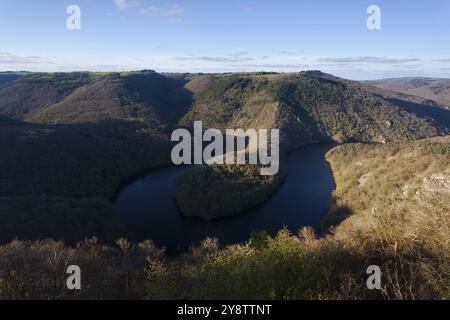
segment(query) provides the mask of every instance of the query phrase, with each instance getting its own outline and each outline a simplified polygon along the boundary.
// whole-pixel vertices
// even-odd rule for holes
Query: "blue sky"
[[[268,71],[291,72],[314,69],[353,79],[369,79],[410,76],[450,77],[450,0],[348,0],[344,1],[328,0],[123,0],[0,0],[0,70],[61,71],[87,70],[106,71],[137,70],[146,68],[164,72],[205,72]],[[78,5],[81,10],[81,29],[69,31],[66,26],[68,5]],[[381,12],[381,30],[369,30],[366,25],[368,5],[379,5]]]

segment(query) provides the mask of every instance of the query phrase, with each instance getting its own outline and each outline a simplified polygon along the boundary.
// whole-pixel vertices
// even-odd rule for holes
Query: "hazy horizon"
[[[178,71],[173,71],[167,72],[155,70],[150,68],[151,69],[131,69],[127,70],[107,71],[74,70],[72,71],[39,71],[17,70],[0,70],[0,73],[82,73],[86,72],[105,73],[118,73],[150,71],[154,71],[161,74],[190,74],[194,75],[199,74],[209,75],[220,74],[227,74],[234,73],[232,74],[249,73],[263,73],[286,74],[294,74],[303,72],[314,71],[319,71],[325,73],[321,70],[308,69],[296,71],[287,72],[268,70],[244,71],[222,72],[200,72]],[[349,80],[360,81],[364,82],[365,81],[390,80],[405,79],[421,79],[445,80],[450,79],[450,74],[449,77],[439,77],[417,76],[411,76],[382,78],[366,79],[354,79],[346,78]],[[330,75],[337,76],[332,74]],[[345,79],[345,77],[341,77]]]
[[[318,70],[351,80],[369,80],[408,77],[450,78],[450,69],[450,3],[444,0],[421,2],[377,0],[350,1],[343,3],[329,0],[311,1],[286,1],[277,4],[272,1],[235,0],[224,3],[206,1],[166,0],[107,0],[103,1],[81,0],[59,1],[43,0],[30,2],[25,0],[4,0],[0,6],[0,35],[2,42],[0,49],[0,71],[24,70],[35,72],[97,71],[106,72],[152,69],[158,72],[198,73],[251,72],[296,72],[308,70]],[[369,30],[366,23],[370,15],[366,11],[371,4],[380,7],[381,30]],[[80,8],[80,29],[68,30],[66,23],[71,14],[66,11],[73,4]]]

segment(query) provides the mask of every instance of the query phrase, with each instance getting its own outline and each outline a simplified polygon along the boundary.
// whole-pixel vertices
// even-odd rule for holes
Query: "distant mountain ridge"
[[[367,81],[366,83],[370,84],[382,89],[390,90],[401,93],[431,99],[450,108],[450,79],[424,78],[393,78],[391,79],[386,79],[371,81]]]

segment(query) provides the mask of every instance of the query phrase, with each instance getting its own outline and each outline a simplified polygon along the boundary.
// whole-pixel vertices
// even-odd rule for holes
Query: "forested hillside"
[[[4,85],[10,82],[12,82],[21,78],[27,74],[27,72],[0,72],[0,86]]]
[[[150,71],[136,73],[116,74],[74,73],[66,74],[31,74],[0,88],[0,166],[5,169],[0,172],[0,241],[5,242],[15,238],[26,239],[41,239],[46,238],[63,239],[71,243],[81,240],[88,236],[96,236],[105,241],[112,241],[124,233],[110,202],[120,186],[131,177],[153,167],[170,164],[170,135],[179,119],[190,105],[190,93],[182,87],[186,80],[169,78]]]
[[[161,74],[148,70],[139,72],[117,73],[45,73],[27,74],[0,87],[0,148],[2,152],[0,164],[4,169],[0,174],[0,194],[5,224],[2,233],[3,241],[17,236],[21,238],[40,238],[46,235],[72,241],[94,233],[90,231],[69,236],[64,232],[51,233],[47,230],[60,230],[58,203],[66,196],[73,203],[70,207],[86,207],[86,203],[103,203],[100,210],[84,210],[91,216],[113,215],[109,200],[124,181],[134,175],[157,165],[170,163],[170,133],[180,123],[189,127],[194,120],[203,120],[203,128],[279,128],[281,132],[281,146],[282,158],[293,148],[310,143],[329,141],[386,142],[412,140],[446,134],[450,131],[449,111],[437,107],[428,101],[396,95],[365,85],[313,71],[296,74],[280,74],[270,73],[199,75],[191,74]],[[209,214],[217,217],[237,213],[263,202],[284,179],[285,171],[281,170],[278,177],[264,181],[247,173],[255,171],[231,168],[215,171],[214,179],[190,181],[191,173],[179,181],[181,186],[196,186],[190,190],[208,190],[199,198],[185,195],[182,187],[177,188],[180,207],[201,208],[207,212],[220,205],[216,199],[222,199],[222,211]],[[226,185],[255,194],[251,201],[241,201],[242,197],[228,191]],[[34,202],[40,196],[45,206],[27,205],[17,197],[32,197]],[[39,227],[39,216],[47,214],[48,229]],[[208,176],[210,168],[198,168],[196,176]],[[27,223],[20,223],[19,215],[27,216]],[[76,215],[67,212],[68,218],[76,220]],[[77,228],[82,231],[91,228]]]
[[[168,138],[170,130],[160,132],[142,123],[109,120],[92,124],[64,125],[47,125],[23,123],[17,120],[0,120],[0,166],[5,169],[0,172],[0,242],[9,241],[16,238],[25,239],[40,239],[49,237],[73,242],[78,241],[87,236],[95,236],[107,240],[114,240],[121,234],[116,215],[113,210],[111,200],[120,185],[130,177],[143,171],[169,162],[170,146]]]
[[[63,100],[50,106],[41,109],[28,119],[30,122],[59,124],[64,123],[91,123],[103,120],[138,120],[146,122],[156,122],[176,124],[187,111],[191,102],[191,93],[183,87],[185,80],[166,77],[152,71],[136,72],[107,75],[98,80],[77,89]]]
[[[41,242],[11,242],[0,247],[0,298],[63,298],[68,294],[62,287],[54,286],[58,271],[69,263],[83,263],[88,274],[95,275],[106,263],[111,267],[101,279],[88,275],[85,298],[329,298],[449,298],[448,171],[449,166],[448,137],[419,141],[414,140],[449,134],[450,130],[449,111],[432,101],[391,92],[317,72],[290,74],[263,73],[206,75],[178,74],[161,75],[151,71],[127,73],[27,74],[0,87],[0,241],[55,239]],[[275,237],[264,234],[253,235],[248,243],[222,248],[213,240],[206,241],[198,248],[177,258],[169,259],[149,242],[139,245],[121,241],[118,247],[112,243],[122,235],[133,239],[133,235],[125,233],[111,205],[111,200],[121,185],[135,175],[157,166],[170,164],[170,134],[181,125],[189,127],[194,120],[203,120],[203,128],[279,128],[281,133],[281,169],[278,176],[262,179],[252,167],[197,168],[179,179],[176,197],[192,211],[198,211],[212,219],[234,214],[265,201],[284,179],[283,159],[293,148],[315,142],[364,143],[339,146],[328,154],[337,184],[333,205],[323,225],[323,230],[331,233],[319,240],[309,228],[297,235],[291,235],[285,230]],[[369,264],[376,263],[386,269],[383,290],[375,294],[364,287],[365,268]],[[66,247],[91,236],[98,237],[74,247]],[[41,273],[35,274],[28,268],[30,259]]]
[[[356,141],[365,142],[383,142],[419,139],[448,133],[450,129],[450,114],[445,110],[437,109],[424,100],[410,99],[406,96],[383,95],[383,92],[369,86],[338,78],[319,72],[312,71],[295,74],[234,74],[217,76],[207,90],[202,90],[195,95],[193,105],[190,111],[182,120],[182,124],[190,124],[196,120],[203,120],[207,127],[280,128],[288,143],[296,146],[313,142],[334,140],[340,142]],[[440,119],[432,112],[440,112]]]
[[[192,108],[181,122],[186,125],[192,125],[193,121],[202,120],[206,127],[221,128],[280,128],[282,163],[289,151],[299,146],[311,143],[334,141],[340,143],[355,142],[380,143],[415,140],[450,133],[450,112],[429,101],[413,97],[400,96],[358,83],[338,78],[319,72],[306,72],[298,74],[285,75],[275,74],[236,74],[207,77],[209,87],[199,86]],[[288,173],[283,170],[273,179],[262,178],[250,173],[256,169],[229,166],[216,169],[209,167],[197,168],[194,174],[185,174],[177,180],[176,196],[179,207],[188,216],[196,215],[208,219],[238,214],[265,201],[268,195],[274,192]],[[251,197],[245,196],[248,192],[253,192]],[[215,179],[199,178],[209,176]],[[253,187],[248,186],[253,181]]]
[[[45,73],[34,73],[20,77],[17,81],[9,82],[0,87],[0,114],[19,119],[24,119],[36,111],[56,103],[62,100],[76,89],[89,83],[95,78],[95,74],[85,73],[57,73],[53,74]]]

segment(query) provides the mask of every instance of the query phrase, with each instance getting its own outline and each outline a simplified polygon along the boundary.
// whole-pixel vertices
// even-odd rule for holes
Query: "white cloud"
[[[250,57],[247,52],[236,52],[236,53],[228,55],[220,56],[204,56],[192,55],[175,57],[174,60],[183,61],[198,61],[202,62],[223,63],[230,63],[241,62],[252,61],[256,60],[254,57]]]
[[[121,10],[125,10],[131,7],[139,5],[139,1],[137,0],[113,0],[113,1],[117,8]]]
[[[113,2],[119,10],[126,10],[136,6],[138,10],[142,15],[150,17],[164,17],[168,18],[173,21],[178,21],[180,16],[184,11],[183,7],[177,4],[172,5],[168,6],[159,6],[153,5],[146,7],[144,7],[140,0],[113,0]]]
[[[365,56],[363,57],[343,57],[325,58],[321,58],[317,60],[320,62],[343,63],[347,63],[351,64],[354,63],[358,64],[362,63],[379,64],[401,64],[405,63],[418,62],[422,60],[418,58],[399,58],[377,57]]]
[[[170,18],[174,18],[178,16],[184,12],[183,8],[179,5],[173,5],[167,7],[151,6],[144,8],[140,10],[140,13],[146,16],[161,16]]]
[[[438,62],[450,62],[450,58],[444,58],[440,59],[434,59],[431,61]]]
[[[28,56],[12,54],[7,52],[0,52],[0,64],[3,65],[13,65],[17,64],[26,65],[38,63],[43,62],[43,61],[48,62],[48,58],[39,57],[35,56]]]

